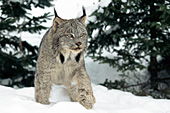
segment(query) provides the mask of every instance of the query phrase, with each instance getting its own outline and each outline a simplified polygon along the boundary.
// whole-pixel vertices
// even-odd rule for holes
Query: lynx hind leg
[[[49,99],[51,89],[51,85],[50,76],[45,75],[41,75],[37,74],[35,76],[35,98],[36,102],[43,104],[50,104]]]

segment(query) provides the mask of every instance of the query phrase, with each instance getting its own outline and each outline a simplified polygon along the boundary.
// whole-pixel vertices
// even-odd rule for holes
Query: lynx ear
[[[84,24],[85,25],[86,16],[86,12],[84,7],[82,7],[83,13],[83,15],[79,18],[80,22]]]
[[[64,23],[64,20],[58,16],[57,12],[56,11],[54,7],[54,9],[55,17],[53,21],[53,27],[54,31],[56,31],[59,24],[60,25]]]

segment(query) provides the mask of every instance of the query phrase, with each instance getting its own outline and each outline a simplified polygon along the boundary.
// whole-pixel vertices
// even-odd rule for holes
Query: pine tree
[[[40,33],[41,29],[42,30],[47,28],[41,24],[47,21],[48,18],[49,20],[51,15],[49,13],[45,13],[41,16],[33,16],[27,12],[32,10],[33,7],[38,8],[43,8],[52,6],[51,1],[53,0],[22,0],[18,1],[12,0],[14,1],[8,0],[0,0],[0,11],[1,15],[0,20],[0,84],[4,85],[11,86],[11,87],[15,85],[19,87],[28,86],[33,86],[34,73],[38,50],[38,46],[33,46],[27,42],[26,41],[22,41],[22,37],[21,37],[15,34],[19,34],[23,32],[36,33]],[[5,83],[1,81],[8,79],[8,83]]]
[[[150,74],[150,80],[153,88],[155,85],[156,81],[158,81],[158,73],[160,70],[158,57],[169,59],[170,53],[170,20],[169,22],[170,14],[170,0],[128,0],[124,1],[118,0],[112,0],[108,6],[104,7],[99,7],[90,15],[93,16],[97,19],[88,23],[87,29],[89,33],[90,41],[89,49],[87,54],[92,57],[95,61],[99,61],[102,63],[109,63],[111,66],[119,68],[117,69],[123,71],[132,70],[130,71],[146,69],[147,67]],[[112,54],[111,56],[104,56],[102,52],[106,51]]]

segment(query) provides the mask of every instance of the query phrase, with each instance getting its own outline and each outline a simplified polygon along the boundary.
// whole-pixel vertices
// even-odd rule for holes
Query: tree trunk
[[[156,81],[157,83],[158,73],[158,65],[157,67],[158,63],[157,65],[157,60],[155,56],[150,56],[150,67],[149,71],[150,73],[150,77],[151,87],[156,88],[157,88],[157,84]]]
[[[149,47],[150,51],[151,49],[150,58],[149,70],[148,70],[150,73],[150,77],[151,87],[155,89],[156,88],[157,90],[157,85],[156,81],[157,83],[158,71],[158,66],[157,59],[156,50],[154,50],[154,49],[156,45],[155,41],[157,36],[156,33],[156,27],[154,26],[150,28],[150,35],[151,41],[155,44],[151,45],[150,49]],[[154,5],[154,2],[151,2],[150,7],[150,14],[151,18],[150,21],[151,23],[157,21],[155,20],[156,18],[156,14],[155,16],[156,9]]]

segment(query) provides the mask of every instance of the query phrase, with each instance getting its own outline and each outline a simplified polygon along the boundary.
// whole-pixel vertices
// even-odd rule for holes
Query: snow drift
[[[170,100],[162,99],[154,99],[150,97],[139,97],[127,92],[123,92],[118,90],[109,90],[106,88],[102,86],[93,84],[92,86],[96,100],[96,102],[93,109],[89,110],[88,110],[81,105],[77,102],[71,102],[67,92],[65,88],[62,86],[53,85],[50,98],[49,99],[51,103],[50,105],[45,105],[38,103],[35,102],[34,97],[34,89],[33,87],[20,89],[15,89],[3,86],[0,86],[0,113],[170,113]]]

